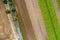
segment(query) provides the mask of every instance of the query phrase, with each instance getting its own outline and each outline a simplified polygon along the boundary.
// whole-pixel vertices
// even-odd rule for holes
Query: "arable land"
[[[0,40],[60,40],[60,0],[6,0],[4,1],[0,0]]]
[[[16,4],[18,12],[18,16],[20,16],[22,20],[24,26],[23,26],[27,36],[28,40],[44,40],[47,39],[47,35],[44,23],[42,16],[38,7],[38,1],[34,0],[36,1],[32,0],[34,1],[30,0],[31,1],[27,0],[23,1],[25,0],[16,0]],[[25,5],[25,3],[26,3],[26,4]],[[31,3],[31,4],[30,5],[30,3]],[[28,7],[29,7],[29,8],[28,9]],[[44,33],[45,33],[45,34],[44,35]],[[43,39],[43,38],[44,38],[45,39]]]

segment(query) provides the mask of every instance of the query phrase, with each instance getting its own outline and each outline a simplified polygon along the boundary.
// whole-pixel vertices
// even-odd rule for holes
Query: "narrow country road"
[[[28,39],[26,40],[36,40],[35,37],[32,27],[32,25],[29,17],[28,14],[24,0],[16,0],[17,10],[18,8],[18,14],[21,18],[23,23],[24,29],[26,33]]]
[[[21,18],[24,25],[24,29],[26,33],[28,40],[46,40],[47,36],[47,34],[46,30],[42,16],[42,15],[39,9],[38,2],[37,0],[24,0],[26,1],[22,0],[16,0],[17,10],[18,8],[18,14]]]
[[[44,20],[43,20],[41,11],[38,9],[40,9],[38,3],[38,1],[36,0],[25,0],[25,2],[29,12],[29,15],[33,25],[33,29],[34,29],[37,40],[46,40],[47,35],[46,30],[44,23]],[[37,33],[37,31],[38,31],[38,32]]]

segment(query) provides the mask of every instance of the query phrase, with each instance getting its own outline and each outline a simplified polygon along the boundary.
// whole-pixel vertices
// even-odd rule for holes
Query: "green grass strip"
[[[40,0],[38,1],[42,14],[46,27],[47,33],[48,31],[49,40],[56,40],[55,34],[53,28],[50,17],[46,4],[46,1],[45,3],[46,0]]]
[[[60,0],[56,0],[58,5],[59,10],[60,8]]]
[[[46,18],[48,17],[45,11],[45,15],[43,14],[44,13],[44,9],[46,11],[46,9],[49,10],[47,11],[49,16],[51,16],[49,17],[50,18],[50,22],[51,22],[52,26],[50,25],[53,28],[53,32],[54,32],[55,37],[52,37],[52,35],[51,34],[49,34],[49,30],[48,30],[49,29],[47,25],[48,25],[48,23],[45,22],[45,24],[47,24],[46,27],[48,32],[49,38],[50,40],[60,40],[60,25],[59,24],[56,16],[55,10],[54,10],[53,3],[52,3],[52,0],[40,0],[39,4],[43,15],[44,21],[47,21],[45,20],[45,15],[47,16]],[[41,2],[43,2],[42,4]],[[44,2],[46,3],[44,4]],[[45,7],[43,8],[43,7]],[[44,4],[44,5],[43,5]],[[42,5],[43,5],[43,6]],[[47,8],[46,7],[47,7]],[[46,8],[46,9],[45,9]],[[50,24],[50,23],[49,24]],[[51,36],[50,35],[51,35]]]
[[[52,1],[53,0],[47,0],[47,2],[50,12],[51,18],[52,16],[52,21],[54,25],[57,38],[57,40],[60,40],[60,26],[58,22],[56,14],[54,8]]]

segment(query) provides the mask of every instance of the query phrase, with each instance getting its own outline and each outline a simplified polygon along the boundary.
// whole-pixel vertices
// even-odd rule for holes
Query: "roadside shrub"
[[[18,19],[17,15],[16,17],[15,15],[13,18],[13,21],[17,21]]]
[[[57,0],[58,7],[60,10],[60,0]]]
[[[12,12],[16,12],[16,10],[14,6],[12,9]]]
[[[11,2],[12,2],[12,0],[8,0]]]
[[[6,4],[7,4],[7,0],[3,0],[3,3]]]
[[[10,12],[10,10],[6,10],[6,14],[9,14]]]

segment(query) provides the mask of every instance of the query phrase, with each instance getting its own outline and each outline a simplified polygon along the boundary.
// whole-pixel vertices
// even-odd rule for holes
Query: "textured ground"
[[[2,0],[0,0],[0,40],[12,40],[11,37],[13,38],[12,34],[13,36],[12,32],[13,34],[10,22],[7,15],[5,11],[5,8],[3,3]]]
[[[21,15],[22,23],[23,21],[25,31],[28,38],[28,40],[45,40],[45,37],[47,37],[47,35],[44,23],[41,13],[38,7],[38,3],[37,0],[25,0],[25,2],[22,0],[16,0],[17,7],[19,14],[20,17]],[[26,7],[27,7],[27,8],[26,9]]]

